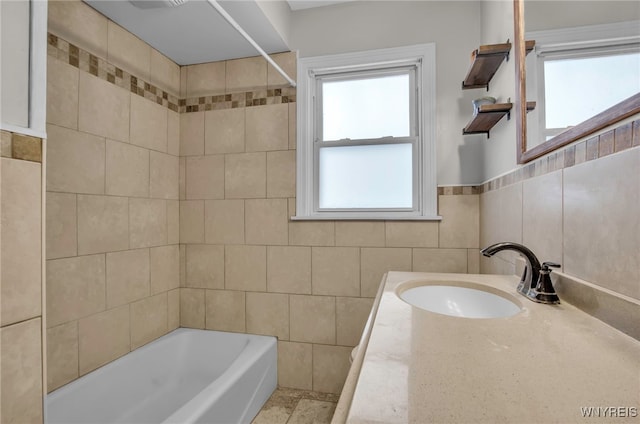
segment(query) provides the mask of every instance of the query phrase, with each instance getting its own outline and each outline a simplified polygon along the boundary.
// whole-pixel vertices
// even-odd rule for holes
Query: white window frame
[[[640,20],[616,23],[527,32],[524,38],[536,40],[535,53],[527,63],[527,98],[538,98],[537,121],[532,129],[532,139],[544,140],[566,130],[566,128],[558,129],[546,129],[546,122],[544,71],[545,61],[569,58],[592,57],[598,55],[604,55],[636,51],[640,48],[640,35],[638,31]]]
[[[298,59],[297,116],[297,182],[296,215],[290,218],[295,220],[441,220],[437,213],[436,157],[435,143],[436,119],[435,43],[420,45]],[[320,129],[322,114],[317,106],[318,78],[328,78],[333,74],[343,74],[347,72],[362,73],[408,68],[417,67],[411,87],[415,101],[412,105],[418,122],[411,122],[411,133],[409,137],[385,138],[372,140],[340,141],[339,146],[375,144],[413,143],[413,208],[393,209],[339,209],[323,210],[318,207],[318,157]],[[324,147],[330,147],[333,142],[322,142]]]

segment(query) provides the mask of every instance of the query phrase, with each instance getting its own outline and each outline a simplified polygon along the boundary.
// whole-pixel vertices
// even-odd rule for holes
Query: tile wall
[[[279,338],[279,384],[284,387],[339,393],[349,367],[349,354],[359,339],[383,274],[388,270],[456,272],[479,272],[479,192],[477,188],[448,187],[439,189],[439,212],[444,218],[442,222],[324,221],[290,221],[295,212],[296,160],[295,93],[262,58],[249,58],[185,67],[187,98],[181,101],[180,216],[181,282],[181,326],[271,335]],[[294,52],[273,57],[295,79],[296,66]]]
[[[178,197],[180,117],[177,111],[180,86],[179,66],[83,3],[49,2],[48,74],[47,79],[47,130],[48,134],[46,192],[47,363],[47,388],[51,391],[102,365],[115,359],[179,326],[179,201]]]
[[[531,248],[541,260],[561,263],[564,277],[560,279],[558,290],[564,289],[563,295],[575,304],[635,337],[640,337],[640,331],[631,322],[640,316],[640,180],[640,119],[620,125],[525,165],[513,172],[484,184],[480,198],[480,247],[506,240],[522,243]],[[493,258],[482,258],[480,265],[482,272],[515,273],[516,255],[509,252],[501,252]],[[618,300],[615,309],[612,300],[605,299],[597,293],[607,293],[624,300],[625,306]],[[612,317],[614,309],[621,315]],[[581,284],[575,285],[574,279],[581,280]]]
[[[388,270],[479,272],[479,191],[475,187],[439,189],[441,222],[290,222],[289,217],[295,214],[295,91],[260,57],[180,67],[81,2],[52,2],[49,9],[49,136],[47,190],[47,280],[49,391],[179,326],[273,335],[279,338],[279,384],[284,387],[339,393],[347,373],[351,348],[357,343],[382,276]],[[295,53],[274,54],[274,59],[295,78]]]
[[[42,193],[41,189],[42,173],[42,139],[1,130],[0,135],[1,148],[0,169],[0,395],[0,423],[41,422],[43,418],[42,401],[43,385],[42,298]]]

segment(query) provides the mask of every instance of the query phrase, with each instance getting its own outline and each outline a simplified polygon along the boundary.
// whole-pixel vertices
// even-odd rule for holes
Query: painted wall
[[[462,129],[471,117],[473,109],[471,101],[479,95],[477,90],[460,90],[461,83],[468,69],[470,52],[478,47],[481,28],[481,7],[478,1],[387,1],[373,2],[363,1],[292,12],[290,49],[299,51],[300,57],[314,56],[435,42],[436,47],[437,105],[437,127],[438,185],[476,184],[482,180],[482,138],[477,136],[462,136]],[[502,42],[509,36],[504,34],[500,36]]]

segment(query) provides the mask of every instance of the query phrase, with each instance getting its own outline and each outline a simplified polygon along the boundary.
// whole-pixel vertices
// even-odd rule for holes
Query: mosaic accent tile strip
[[[3,157],[34,162],[42,163],[42,138],[34,137],[2,130],[0,134],[0,156]]]
[[[480,194],[481,186],[438,186],[437,191],[437,195],[469,195]]]
[[[101,58],[94,55],[50,33],[48,35],[48,54],[71,65],[110,83],[120,87],[172,110],[178,113],[178,98],[147,82],[132,75]]]
[[[529,163],[507,174],[490,181],[480,186],[480,193],[496,190],[509,185],[552,172],[574,166],[584,162],[598,159],[617,152],[640,146],[640,119],[619,126],[606,132],[552,153]]]
[[[48,33],[48,54],[92,75],[161,105],[175,112],[184,113],[238,108],[296,102],[296,89],[292,87],[273,89],[265,89],[227,94],[179,99],[156,86],[135,76],[130,74],[118,67],[76,46],[53,34]]]
[[[180,113],[186,113],[202,111],[217,110],[276,104],[296,102],[296,89],[292,87],[286,87],[275,89],[267,89],[229,94],[200,97],[196,97],[180,100],[179,107]]]

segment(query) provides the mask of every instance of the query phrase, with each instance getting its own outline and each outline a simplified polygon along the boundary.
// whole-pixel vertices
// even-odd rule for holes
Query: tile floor
[[[277,388],[258,414],[251,424],[330,424],[339,396],[340,395],[284,388]]]

